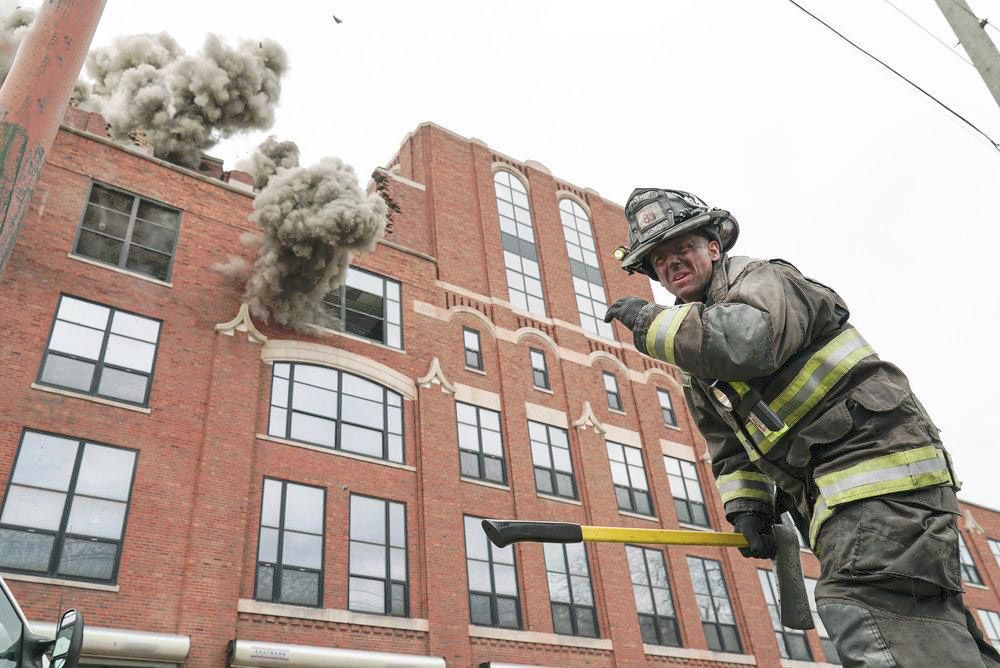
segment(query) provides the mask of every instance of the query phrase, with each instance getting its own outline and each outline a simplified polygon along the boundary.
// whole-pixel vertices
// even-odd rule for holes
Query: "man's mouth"
[[[670,279],[672,283],[676,283],[681,281],[687,278],[691,273],[687,271],[681,271],[674,274]]]

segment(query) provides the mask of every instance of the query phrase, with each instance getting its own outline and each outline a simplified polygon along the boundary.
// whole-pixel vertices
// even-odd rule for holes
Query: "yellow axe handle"
[[[749,546],[747,540],[742,534],[737,533],[684,530],[645,529],[637,528],[591,526],[581,525],[583,542],[590,542],[635,543],[735,547],[740,548]]]

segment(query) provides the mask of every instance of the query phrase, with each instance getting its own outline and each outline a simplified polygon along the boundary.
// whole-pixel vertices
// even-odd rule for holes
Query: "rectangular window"
[[[828,663],[839,665],[841,664],[839,656],[834,644],[819,615],[815,595],[815,590],[817,583],[817,579],[805,577],[804,579],[811,612],[816,630],[821,643],[826,661]]]
[[[142,406],[148,405],[151,382],[161,330],[160,321],[62,294],[57,310],[38,378],[40,384],[56,387]]]
[[[688,556],[687,561],[708,647],[712,650],[739,653],[743,652],[720,563],[714,560],[697,558]]]
[[[603,379],[607,397],[608,407],[613,410],[623,411],[620,395],[616,378],[612,373],[604,372]]]
[[[404,462],[402,412],[402,395],[355,375],[329,368],[306,364],[273,363],[269,434],[275,436],[399,463]]]
[[[612,476],[618,506],[620,510],[630,511],[646,515],[653,515],[648,485],[640,449],[610,441],[606,441]]]
[[[1000,541],[993,539],[988,539],[988,543],[991,551],[997,562],[1000,566]]]
[[[348,606],[351,611],[406,617],[408,613],[408,592],[405,507],[402,503],[351,494],[350,511],[349,588]]]
[[[997,612],[986,610],[979,610],[978,612],[982,623],[984,632],[988,639],[995,647],[1000,648],[1000,616]]]
[[[179,211],[128,193],[94,183],[92,187],[86,210],[78,232],[73,253],[102,263],[136,272],[163,281],[169,281],[180,222]]]
[[[962,576],[964,580],[971,584],[978,585],[984,584],[975,564],[974,560],[961,534],[959,534],[960,561],[961,563]]]
[[[465,363],[465,367],[483,371],[483,359],[481,350],[480,335],[478,331],[467,328],[463,328],[464,353]]]
[[[534,349],[529,349],[529,354],[532,372],[533,385],[538,388],[547,389],[551,389],[549,382],[545,357],[541,351]]]
[[[256,600],[307,606],[321,606],[324,556],[325,489],[265,478],[263,488],[258,553],[254,596]]]
[[[758,569],[758,575],[765,598],[772,625],[782,658],[803,661],[812,661],[812,655],[804,631],[786,628],[781,624],[778,603],[777,585],[772,570]]]
[[[657,550],[627,545],[625,549],[630,571],[632,584],[643,642],[647,644],[677,646],[681,645],[679,632],[663,552]]]
[[[138,452],[77,439],[25,430],[18,450],[0,520],[0,568],[38,575],[109,583],[116,581]]]
[[[710,527],[696,466],[691,462],[668,456],[664,456],[664,462],[668,475],[670,487],[679,521],[700,526]]]
[[[323,300],[323,307],[332,320],[335,329],[396,348],[402,349],[400,283],[368,271],[349,267],[345,284],[328,294]]]
[[[657,388],[657,392],[659,401],[664,425],[669,426],[677,426],[676,416],[673,408],[670,394],[665,390]]]
[[[561,428],[536,422],[528,421],[529,435],[535,474],[536,491],[571,499],[578,499],[569,447],[567,431]]]
[[[464,520],[470,611],[470,622],[475,625],[517,629],[521,628],[521,622],[515,561],[513,547],[498,548],[488,540],[481,526],[481,518],[465,516]]]
[[[537,247],[535,243],[527,190],[521,181],[509,172],[501,170],[495,173],[494,182],[509,296],[512,305],[518,309],[545,316],[545,307]]]
[[[456,407],[461,476],[503,484],[506,484],[502,437],[499,412],[456,401]]]
[[[565,544],[545,543],[544,552],[553,622],[554,632],[558,634],[593,637],[598,637],[598,630],[586,549],[582,543]]]

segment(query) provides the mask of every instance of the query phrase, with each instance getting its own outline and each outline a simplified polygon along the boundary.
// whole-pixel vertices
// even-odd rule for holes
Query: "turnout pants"
[[[1000,654],[985,640],[970,610],[963,604],[957,527],[958,503],[951,487],[939,487],[857,501],[840,508],[823,526],[816,544],[822,572],[815,591],[819,615],[835,644],[844,666],[874,668],[964,666],[1000,668]]]

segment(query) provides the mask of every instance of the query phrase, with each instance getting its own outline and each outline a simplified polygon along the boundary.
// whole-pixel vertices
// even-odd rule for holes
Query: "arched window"
[[[269,429],[271,435],[399,463],[403,463],[402,395],[361,377],[339,370],[308,364],[275,362],[273,368]]]
[[[564,198],[559,201],[560,214],[570,262],[581,325],[586,331],[610,339],[614,338],[612,326],[602,321],[608,305],[597,256],[590,220],[585,210],[575,200]]]
[[[540,315],[545,315],[545,306],[536,246],[534,240],[529,203],[526,190],[521,181],[508,172],[500,170],[494,176],[496,199],[499,216],[510,302],[517,308]]]

